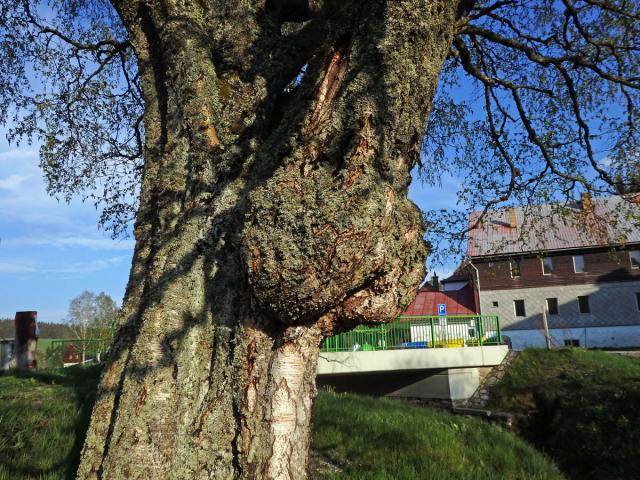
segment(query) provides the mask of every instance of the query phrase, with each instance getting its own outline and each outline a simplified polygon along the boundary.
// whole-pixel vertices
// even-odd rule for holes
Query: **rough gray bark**
[[[114,2],[134,44],[142,72],[145,103],[145,170],[135,232],[135,255],[113,353],[103,375],[78,475],[82,479],[305,478],[317,358],[322,337],[363,323],[393,319],[411,299],[424,273],[425,248],[420,212],[405,198],[440,70],[461,14],[458,2],[415,0],[356,2],[310,2],[299,9],[287,9],[287,2],[226,0],[193,1],[143,0]],[[280,23],[292,13],[311,22],[284,37]],[[286,88],[306,63],[306,72],[299,86]]]

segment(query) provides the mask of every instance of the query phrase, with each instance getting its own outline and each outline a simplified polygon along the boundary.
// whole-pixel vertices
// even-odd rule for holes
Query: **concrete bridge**
[[[338,390],[384,395],[434,399],[461,400],[469,398],[478,388],[482,374],[502,362],[508,351],[508,347],[502,343],[498,317],[422,317],[402,318],[393,323],[376,327],[363,327],[326,340],[318,363],[318,385],[329,385]]]

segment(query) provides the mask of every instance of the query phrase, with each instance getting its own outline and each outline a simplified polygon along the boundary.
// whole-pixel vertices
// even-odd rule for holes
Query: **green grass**
[[[640,471],[640,456],[638,450],[640,443],[640,360],[605,352],[570,349],[549,351],[532,349],[522,352],[508,371],[503,381],[492,390],[490,407],[527,415],[528,419],[523,426],[523,435],[550,455],[572,479],[637,479]]]
[[[100,367],[71,367],[63,370],[0,374],[0,480],[38,479],[55,479],[72,478],[77,466],[82,441],[88,425],[91,407],[94,401]]]
[[[53,339],[45,338],[47,339],[39,338],[37,342],[37,351],[40,352],[46,353],[48,348],[50,347],[52,342],[58,339]]]
[[[536,479],[553,480],[563,478],[555,466],[522,440],[492,424],[415,406],[402,401],[338,394],[321,391],[315,407],[312,463],[312,478],[317,479]],[[57,480],[73,478],[87,425],[99,372],[98,367],[74,367],[62,370],[5,374],[0,375],[0,480],[44,479]]]
[[[563,478],[558,469],[540,453],[514,435],[493,424],[473,418],[454,416],[445,412],[415,406],[403,401],[333,393],[322,391],[316,401],[313,446],[315,462],[336,467],[332,473],[330,468],[313,478],[340,479],[467,479],[471,480],[510,479],[539,479],[550,480]]]

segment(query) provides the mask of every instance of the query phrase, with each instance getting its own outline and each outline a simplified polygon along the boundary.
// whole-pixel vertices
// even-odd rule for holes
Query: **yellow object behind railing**
[[[460,338],[454,339],[448,339],[445,341],[437,341],[435,344],[435,348],[454,348],[463,347],[465,344],[465,340]],[[433,342],[429,342],[429,347],[434,348]]]

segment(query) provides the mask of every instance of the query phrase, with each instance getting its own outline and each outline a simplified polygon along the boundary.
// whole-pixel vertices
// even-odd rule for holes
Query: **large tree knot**
[[[424,227],[421,215],[416,206],[406,198],[406,189],[397,187],[401,183],[376,169],[377,144],[371,111],[365,110],[361,127],[352,137],[340,161],[315,161],[313,169],[303,168],[306,159],[294,160],[285,164],[268,180],[252,193],[243,234],[245,262],[254,300],[259,309],[286,324],[298,324],[312,321],[330,312],[335,316],[337,329],[360,322],[388,321],[398,315],[411,299],[424,275],[424,261],[427,251],[423,238]],[[336,173],[335,164],[341,166]]]

